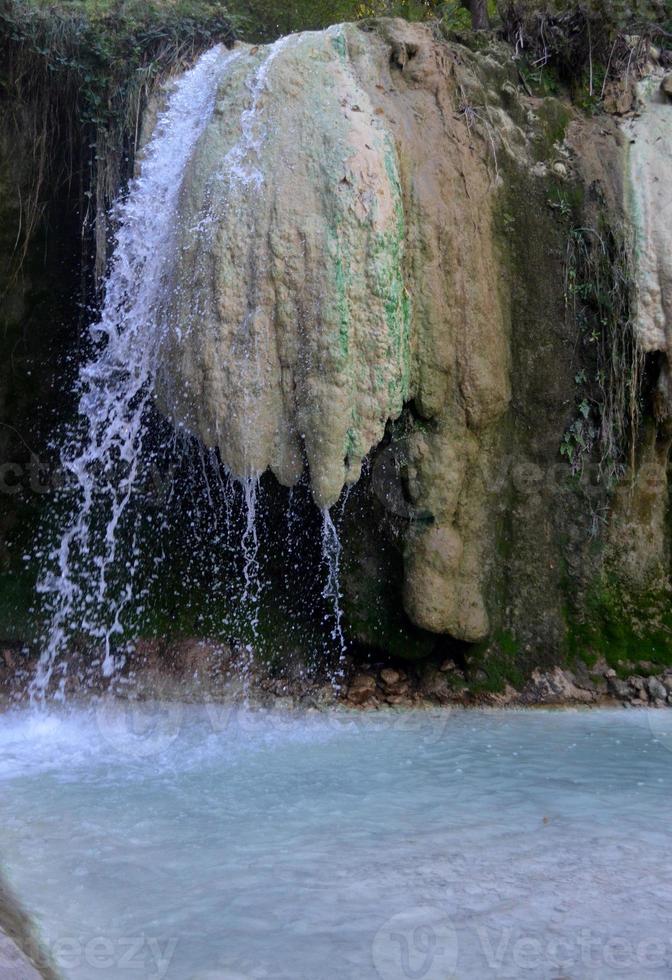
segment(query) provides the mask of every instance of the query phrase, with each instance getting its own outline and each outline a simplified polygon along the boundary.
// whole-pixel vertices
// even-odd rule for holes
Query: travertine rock
[[[672,347],[672,206],[670,195],[670,169],[672,165],[672,104],[660,87],[660,77],[652,76],[639,83],[640,111],[624,125],[630,138],[628,161],[629,195],[629,209],[635,228],[635,248],[637,264],[637,307],[636,328],[643,351],[669,351]]]
[[[307,461],[316,504],[330,507],[346,483],[357,480],[363,459],[410,400],[432,429],[413,449],[413,498],[432,515],[433,523],[408,534],[404,595],[407,612],[420,627],[474,641],[488,634],[488,620],[481,584],[482,549],[486,546],[482,452],[509,401],[508,322],[491,228],[496,170],[489,141],[474,136],[474,122],[461,105],[480,85],[467,63],[423,26],[383,20],[370,32],[352,24],[286,38],[270,47],[242,47],[220,85],[216,108],[190,164],[180,203],[177,275],[169,291],[168,316],[171,327],[162,352],[158,394],[164,410],[220,452],[224,462],[236,476],[255,475],[270,467],[283,484],[294,485]]]
[[[547,187],[547,201],[563,197],[555,183],[575,180],[576,164],[554,134],[564,132],[567,110],[557,102],[523,101],[498,59],[438,41],[429,27],[384,19],[367,26],[345,25],[284,38],[267,48],[240,45],[219,83],[215,108],[188,166],[176,220],[175,275],[167,277],[165,321],[169,325],[161,351],[157,395],[165,412],[220,452],[224,464],[239,478],[271,469],[283,484],[292,486],[307,466],[317,506],[332,506],[347,483],[357,481],[364,457],[379,444],[388,423],[410,405],[414,423],[407,441],[407,491],[414,514],[405,534],[403,602],[411,621],[425,629],[475,643],[492,630],[486,597],[489,557],[495,546],[493,487],[501,478],[507,413],[511,395],[511,360],[522,345],[512,337],[507,256],[500,254],[494,216],[504,184],[500,169],[516,172],[518,185]],[[644,111],[625,123],[629,139],[611,142],[608,156],[619,176],[627,169],[636,234],[638,286],[637,334],[642,350],[668,352],[672,339],[672,251],[667,213],[672,109],[657,78],[643,85]],[[547,329],[532,359],[518,364],[517,385],[530,386],[538,373],[547,398],[554,382],[539,356],[552,341]],[[559,417],[545,427],[530,419],[532,451],[557,455]],[[595,160],[613,196],[608,166]],[[547,264],[545,237],[535,261]],[[664,413],[666,372],[658,384]],[[566,405],[566,394],[553,392],[554,404]],[[514,327],[529,345],[526,323]],[[536,310],[546,329],[553,317]],[[631,140],[627,168],[623,146]],[[538,530],[550,534],[548,520]]]
[[[235,475],[256,475],[270,467],[282,483],[293,485],[302,472],[305,452],[315,498],[320,507],[335,503],[345,482],[358,479],[363,457],[381,438],[388,418],[398,416],[410,389],[410,301],[403,278],[405,231],[398,153],[389,125],[377,113],[352,64],[350,48],[364,36],[353,27],[294,36],[266,48],[244,48],[219,87],[217,107],[192,160],[181,204],[179,273],[169,300],[173,329],[165,349],[161,397],[166,407],[209,445],[218,445],[225,463]]]

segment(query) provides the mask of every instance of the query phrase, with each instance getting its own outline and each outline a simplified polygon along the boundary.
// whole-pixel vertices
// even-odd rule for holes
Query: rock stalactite
[[[458,108],[476,82],[467,65],[434,40],[429,29],[392,21],[369,33],[352,24],[286,38],[269,47],[244,47],[220,85],[216,108],[190,163],[179,207],[178,272],[167,292],[169,331],[162,353],[158,390],[163,409],[221,453],[223,461],[236,476],[255,475],[270,467],[283,484],[294,485],[306,462],[318,506],[333,505],[345,484],[359,479],[363,458],[381,441],[387,424],[411,401],[428,432],[413,441],[411,495],[432,514],[432,524],[408,533],[404,595],[411,618],[427,629],[475,641],[488,633],[488,620],[481,588],[483,535],[473,530],[483,523],[483,448],[509,403],[509,324],[492,230],[492,211],[497,185],[496,160],[490,147],[473,133],[468,108]]]

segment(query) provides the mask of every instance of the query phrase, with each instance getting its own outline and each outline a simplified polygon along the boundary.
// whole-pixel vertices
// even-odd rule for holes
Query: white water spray
[[[334,624],[331,633],[331,637],[338,646],[340,653],[340,664],[335,676],[335,684],[343,675],[343,666],[346,649],[345,637],[342,624],[343,613],[341,604],[340,571],[341,546],[337,529],[332,519],[329,509],[325,507],[322,511],[322,557],[326,572],[326,580],[323,591],[323,598],[331,603]]]
[[[243,567],[244,590],[241,599],[241,603],[244,608],[248,607],[253,636],[256,641],[258,635],[259,617],[259,606],[261,587],[259,575],[259,563],[258,559],[259,545],[256,517],[257,502],[259,489],[259,480],[255,477],[249,477],[241,481],[245,513],[245,528],[241,541],[244,562]]]
[[[283,49],[296,42],[300,35],[288,35],[277,40],[270,48],[266,57],[254,74],[249,87],[251,92],[251,105],[241,114],[241,138],[225,157],[222,178],[227,177],[233,185],[237,183],[259,187],[263,183],[264,177],[255,160],[263,143],[266,133],[259,123],[259,111],[262,99],[268,83],[268,75],[273,62]]]
[[[74,621],[100,641],[104,649],[103,674],[110,677],[115,667],[112,639],[121,632],[121,616],[131,597],[138,556],[131,555],[128,565],[118,553],[120,536],[137,484],[150,460],[143,452],[146,433],[146,417],[153,404],[152,385],[161,337],[166,328],[161,313],[162,292],[175,264],[174,241],[177,204],[186,164],[213,111],[218,82],[239,53],[217,46],[201,57],[196,65],[176,82],[144,155],[141,175],[132,182],[127,197],[117,205],[114,216],[119,229],[100,318],[90,329],[95,353],[81,369],[78,383],[80,394],[79,412],[86,428],[83,438],[79,429],[69,437],[62,454],[63,468],[73,477],[76,494],[70,525],[49,557],[50,571],[43,576],[37,589],[47,595],[48,635],[31,691],[32,697],[44,697]],[[124,585],[112,596],[109,581],[122,561],[125,566]],[[66,664],[61,661],[59,693],[64,694]]]

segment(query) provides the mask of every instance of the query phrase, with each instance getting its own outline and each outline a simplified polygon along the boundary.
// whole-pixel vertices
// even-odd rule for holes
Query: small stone
[[[591,678],[591,684],[586,688],[600,695],[608,694],[608,681],[603,677],[598,675]]]
[[[649,696],[656,701],[660,701],[664,703],[667,697],[667,692],[666,688],[657,677],[653,676],[648,678],[647,685]]]
[[[665,75],[662,81],[660,87],[661,91],[666,95],[668,99],[672,100],[672,73]]]
[[[408,699],[405,695],[401,694],[386,694],[385,699],[386,703],[393,706],[401,704],[408,704]]]
[[[605,671],[603,676],[608,680],[617,676],[616,671],[612,668],[610,668]]]
[[[575,702],[589,703],[595,700],[594,694],[577,686],[574,676],[571,672],[556,667],[548,671],[534,670],[523,692],[523,698],[527,703],[552,704],[559,704]]]
[[[631,111],[635,102],[635,89],[632,83],[621,79],[609,81],[605,86],[602,105],[605,112],[617,115],[623,115]]]
[[[390,687],[396,685],[401,679],[399,672],[390,668],[386,668],[380,671],[381,680],[386,687]]]
[[[420,681],[420,690],[423,696],[435,699],[440,703],[444,703],[450,699],[451,691],[448,680],[445,675],[431,666],[427,666],[423,671]]]
[[[348,700],[355,704],[361,705],[368,701],[375,695],[376,689],[376,681],[370,674],[358,673],[354,678],[348,689]]]
[[[456,669],[456,665],[454,660],[450,658],[446,658],[443,662],[439,668],[440,672],[446,673],[452,671]]]
[[[628,699],[630,692],[629,684],[616,676],[614,671],[612,676],[607,679],[608,689],[612,695],[622,700]]]
[[[563,178],[567,177],[568,171],[566,165],[560,161],[556,161],[553,165],[552,169],[555,174]]]
[[[507,705],[519,699],[519,692],[507,682],[503,692],[496,693],[491,695],[492,703],[500,705]]]

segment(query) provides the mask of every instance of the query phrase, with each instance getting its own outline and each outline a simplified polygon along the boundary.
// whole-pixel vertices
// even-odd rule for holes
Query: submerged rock
[[[58,974],[49,955],[45,950],[30,919],[4,881],[0,876],[0,976],[5,980],[58,980]]]

